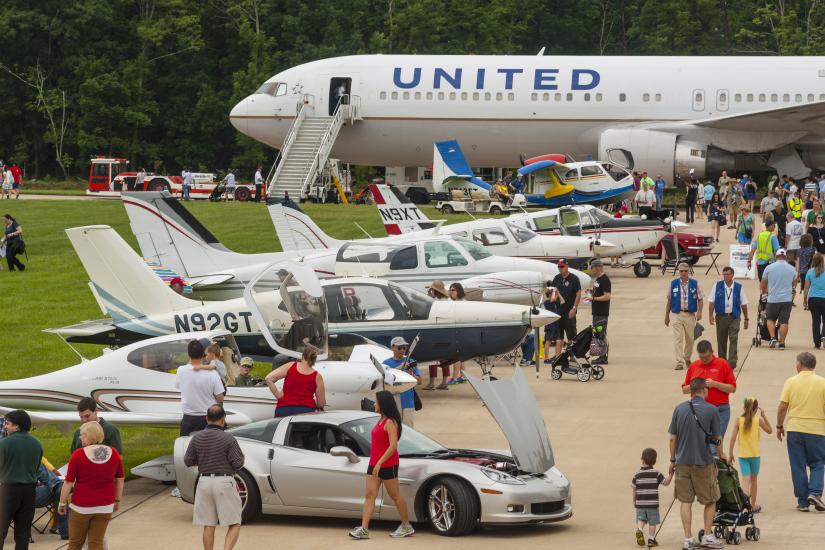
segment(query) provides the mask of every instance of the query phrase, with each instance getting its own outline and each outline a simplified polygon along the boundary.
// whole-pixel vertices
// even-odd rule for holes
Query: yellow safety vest
[[[775,253],[772,242],[774,235],[772,232],[766,230],[759,233],[757,239],[756,256],[757,260],[762,260],[766,262],[772,262],[775,258]]]
[[[790,209],[796,219],[801,219],[801,207],[802,201],[798,198],[788,200]]]

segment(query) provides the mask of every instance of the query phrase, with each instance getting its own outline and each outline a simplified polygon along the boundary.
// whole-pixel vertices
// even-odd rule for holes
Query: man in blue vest
[[[671,326],[671,313],[674,317],[672,321],[674,337],[674,347],[676,358],[676,365],[675,370],[682,370],[691,363],[691,358],[694,339],[694,333],[697,322],[701,320],[704,296],[697,280],[689,277],[690,266],[683,262],[678,265],[679,278],[672,280],[669,287],[664,321],[666,326]]]
[[[734,370],[737,366],[737,357],[738,336],[742,317],[744,316],[744,329],[747,330],[749,325],[748,310],[748,299],[741,284],[734,281],[734,271],[732,267],[727,266],[723,268],[723,280],[716,283],[709,295],[709,323],[716,326],[718,354],[720,358],[726,359]]]

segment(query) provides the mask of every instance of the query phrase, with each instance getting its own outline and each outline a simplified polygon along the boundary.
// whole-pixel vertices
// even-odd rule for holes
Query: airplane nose
[[[247,97],[236,105],[230,113],[230,121],[237,130],[254,139],[267,145],[277,148],[281,147],[296,113],[284,108],[284,104],[281,98],[276,98],[268,94],[258,93]]]
[[[530,320],[532,328],[539,328],[549,324],[558,320],[560,316],[551,312],[537,307],[531,314]]]
[[[384,389],[394,394],[399,394],[413,388],[418,384],[416,378],[410,374],[397,369],[385,368],[385,380]]]
[[[241,133],[248,135],[248,119],[247,117],[249,108],[248,97],[235,104],[230,113],[229,118],[232,125]]]

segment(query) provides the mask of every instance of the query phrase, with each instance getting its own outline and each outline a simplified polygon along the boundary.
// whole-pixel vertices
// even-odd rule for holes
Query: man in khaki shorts
[[[717,408],[707,403],[706,399],[708,391],[705,379],[698,376],[690,381],[690,400],[681,403],[675,408],[669,428],[670,438],[670,474],[675,474],[675,495],[681,504],[680,513],[685,535],[683,550],[691,550],[697,548],[722,548],[723,544],[713,535],[712,526],[716,502],[720,496],[715,463],[708,445],[715,445],[719,459],[724,460],[721,438],[720,418]],[[704,508],[704,536],[699,540],[693,537],[691,526],[692,518],[692,502],[697,499]]]
[[[213,550],[216,526],[221,525],[228,526],[224,549],[231,550],[238,540],[242,515],[242,504],[234,476],[244,465],[244,456],[235,438],[225,431],[225,411],[221,405],[215,404],[207,409],[207,427],[193,435],[184,457],[185,464],[190,467],[197,465],[200,475],[194,505],[193,524],[203,526],[203,550]]]

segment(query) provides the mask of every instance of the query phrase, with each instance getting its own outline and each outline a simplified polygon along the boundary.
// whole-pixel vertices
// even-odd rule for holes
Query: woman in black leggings
[[[6,247],[6,257],[9,271],[14,271],[16,267],[21,271],[25,271],[26,267],[17,257],[17,254],[24,252],[24,246],[22,238],[22,228],[10,214],[4,214],[5,231],[4,240]]]

